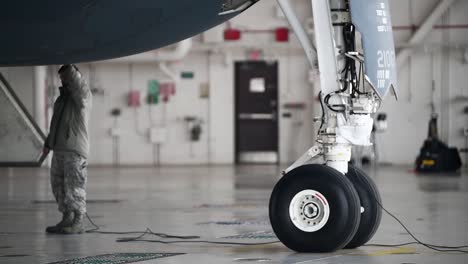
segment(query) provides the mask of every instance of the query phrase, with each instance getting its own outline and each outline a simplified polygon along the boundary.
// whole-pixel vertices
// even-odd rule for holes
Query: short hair
[[[58,72],[60,74],[62,74],[73,69],[78,72],[80,72],[76,65],[72,64],[66,64],[62,66],[61,66]]]

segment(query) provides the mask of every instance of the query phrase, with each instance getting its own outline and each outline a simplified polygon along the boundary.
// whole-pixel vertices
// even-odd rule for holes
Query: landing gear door
[[[350,5],[352,21],[356,28],[361,34],[365,60],[365,72],[367,81],[372,87],[382,100],[387,94],[392,87],[396,98],[397,96],[397,75],[395,53],[395,49],[391,19],[390,14],[389,0],[351,0]]]
[[[9,85],[5,78],[0,73],[0,161],[0,167],[39,167],[47,156],[41,152],[45,141],[45,136]]]

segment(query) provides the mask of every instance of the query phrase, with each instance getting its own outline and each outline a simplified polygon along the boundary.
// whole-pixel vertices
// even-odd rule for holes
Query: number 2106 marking
[[[393,66],[394,66],[394,61],[395,55],[394,51],[390,51],[386,50],[386,51],[379,50],[377,53],[378,57],[378,67],[381,68],[389,68]]]

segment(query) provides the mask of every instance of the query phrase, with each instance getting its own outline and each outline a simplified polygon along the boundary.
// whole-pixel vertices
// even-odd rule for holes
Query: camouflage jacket
[[[68,85],[65,87],[60,87],[60,95],[54,103],[54,112],[51,123],[50,128],[45,147],[57,152],[74,152],[86,158],[88,157],[89,149],[89,133],[88,126],[92,103],[92,95],[85,81],[81,78],[81,74],[73,70],[68,76],[69,80],[67,80]]]

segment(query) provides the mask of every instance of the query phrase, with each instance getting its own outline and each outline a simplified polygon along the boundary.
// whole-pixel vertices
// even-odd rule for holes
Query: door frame
[[[280,164],[281,159],[280,142],[280,116],[279,89],[280,91],[279,82],[280,84],[279,75],[279,60],[236,60],[232,63],[234,63],[234,122],[234,158],[235,164],[242,164],[239,159],[240,154],[238,142],[239,142],[239,134],[238,127],[239,129],[238,108],[239,103],[238,84],[238,68],[241,64],[255,62],[272,63],[276,64],[276,94],[276,120],[276,137],[277,147],[276,151],[277,155],[277,159],[276,163],[264,163],[260,162],[251,164]]]

